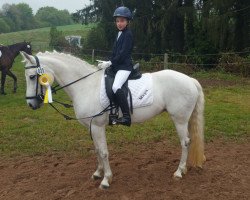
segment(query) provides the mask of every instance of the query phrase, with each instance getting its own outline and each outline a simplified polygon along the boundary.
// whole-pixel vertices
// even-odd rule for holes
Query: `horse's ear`
[[[23,51],[20,51],[20,53],[22,56],[24,60],[21,62],[24,62],[32,64],[36,64],[36,62],[35,58],[31,55],[30,55]]]

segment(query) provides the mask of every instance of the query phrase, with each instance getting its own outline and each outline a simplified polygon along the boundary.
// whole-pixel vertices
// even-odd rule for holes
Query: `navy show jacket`
[[[123,70],[132,71],[133,67],[131,54],[133,49],[134,44],[133,37],[131,30],[127,28],[125,28],[119,38],[115,40],[112,53],[111,59],[110,59],[112,63],[112,68],[115,73],[119,70]]]

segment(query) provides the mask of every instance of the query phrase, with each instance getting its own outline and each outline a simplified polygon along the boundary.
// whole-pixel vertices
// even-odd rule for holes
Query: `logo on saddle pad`
[[[144,99],[142,98],[145,97],[147,95],[148,91],[148,88],[143,95],[139,97],[140,100]]]
[[[132,100],[133,108],[136,108],[148,106],[152,104],[153,102],[153,94],[152,81],[152,77],[150,73],[145,73],[147,74],[143,74],[141,78],[136,80],[129,80],[128,82],[128,86],[131,92],[132,96]],[[110,103],[110,102],[107,96],[105,86],[104,75],[101,81],[100,96],[100,102],[103,108],[106,108]],[[129,94],[128,97],[129,99]]]

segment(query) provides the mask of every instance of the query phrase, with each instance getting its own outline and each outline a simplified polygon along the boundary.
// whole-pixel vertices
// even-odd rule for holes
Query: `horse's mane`
[[[70,61],[73,65],[78,66],[88,67],[89,68],[93,70],[93,69],[97,69],[97,67],[93,65],[90,64],[84,60],[81,59],[70,54],[62,53],[58,52],[54,50],[53,52],[45,51],[46,52],[41,52],[37,53],[37,56],[45,57],[43,56],[49,57],[56,58],[60,60],[61,61]]]

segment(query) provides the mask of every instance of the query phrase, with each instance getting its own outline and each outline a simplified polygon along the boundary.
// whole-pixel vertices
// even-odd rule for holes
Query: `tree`
[[[195,6],[194,8],[195,1],[193,0],[185,0],[184,3],[184,9],[185,15],[184,20],[185,28],[184,26],[185,32],[185,50],[187,50],[191,48],[194,48],[195,42],[194,44],[195,36],[194,28],[195,24],[196,16]]]
[[[4,4],[2,7],[1,13],[2,17],[9,27],[10,28],[9,31],[15,31],[31,29],[37,27],[32,11],[28,4],[22,3],[18,4],[11,4],[13,5],[8,4]]]
[[[78,12],[72,14],[72,16],[73,20],[77,23],[85,24],[86,25],[91,22],[95,22],[99,20],[99,16],[93,5],[88,5],[90,6],[86,6],[84,9],[77,11]]]
[[[32,29],[36,27],[35,21],[34,19],[33,12],[29,5],[25,3],[20,3],[16,5],[17,10],[19,11],[20,23],[20,29],[23,30]]]
[[[56,8],[52,7],[43,7],[39,9],[36,14],[35,17],[39,22],[40,20],[41,25],[45,27],[46,26],[52,26],[65,25],[72,24],[72,20],[71,16],[67,10],[57,10]]]
[[[175,1],[174,9],[173,10],[171,20],[171,26],[173,31],[172,34],[172,50],[176,52],[183,52],[184,48],[184,17],[182,12],[183,2],[182,0],[177,0],[179,1]]]
[[[21,23],[22,23],[20,18],[21,14],[21,13],[14,4],[10,5],[11,4],[4,4],[2,8],[3,8],[3,11],[2,11],[5,18],[9,19],[5,21],[8,21],[11,25],[11,31],[16,31],[21,30]]]
[[[250,47],[250,3],[249,1],[241,0],[236,0],[235,5],[235,12],[234,10],[235,16],[235,20],[234,39],[234,44],[235,48],[237,51],[241,51],[245,48]]]
[[[3,18],[0,18],[0,33],[6,33],[10,31],[10,27]]]

